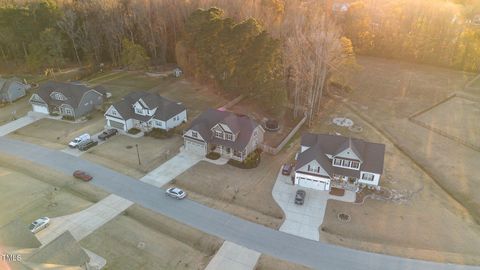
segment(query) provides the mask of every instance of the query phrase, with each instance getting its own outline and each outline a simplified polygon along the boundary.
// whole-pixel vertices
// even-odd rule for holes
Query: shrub
[[[249,154],[243,162],[231,159],[228,161],[228,165],[229,164],[236,167],[244,169],[249,169],[256,168],[260,164],[261,158],[261,151],[260,149],[256,149],[256,150]]]
[[[59,113],[57,112],[50,112],[49,114],[52,116],[59,116]]]
[[[219,153],[215,152],[211,152],[209,153],[205,156],[209,159],[213,160],[217,160],[222,156]]]
[[[171,129],[167,131],[162,129],[156,128],[154,128],[150,131],[145,133],[145,136],[148,136],[159,139],[165,139],[173,137],[175,133],[175,129]]]
[[[62,115],[62,120],[73,121],[75,121],[75,118],[72,116],[64,115],[63,117]]]
[[[127,133],[134,135],[135,135],[141,132],[141,130],[137,128],[132,128],[128,130]]]

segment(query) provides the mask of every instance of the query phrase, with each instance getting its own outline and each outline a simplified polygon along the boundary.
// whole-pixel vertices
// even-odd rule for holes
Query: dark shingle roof
[[[170,120],[173,116],[177,115],[183,111],[186,110],[185,106],[179,103],[172,101],[157,94],[153,94],[145,92],[132,92],[126,96],[119,102],[113,105],[120,114],[124,119],[136,119],[145,122],[151,119],[152,117],[139,115],[134,112],[133,105],[134,104],[141,99],[144,101],[147,106],[151,109],[157,108],[153,118],[164,121]]]
[[[67,104],[73,107],[73,108],[77,108],[84,94],[93,89],[88,87],[84,84],[78,83],[67,83],[61,82],[50,81],[41,84],[36,92],[47,104],[52,105],[60,106],[62,104]],[[58,92],[63,94],[67,99],[63,101],[61,100],[56,100],[51,98],[50,95],[53,92]]]
[[[381,144],[368,142],[358,139],[341,136],[322,134],[315,134],[307,133],[302,136],[301,145],[310,148],[298,155],[296,169],[300,168],[313,160],[317,160],[322,167],[331,175],[332,173],[359,178],[359,171],[340,168],[332,166],[331,161],[327,158],[327,154],[334,156],[337,154],[350,147],[362,161],[361,170],[381,174],[383,173],[384,158],[385,150],[385,145]]]
[[[247,116],[241,115],[237,115],[231,112],[218,110],[210,108],[204,112],[193,121],[189,129],[199,132],[202,137],[206,142],[226,146],[234,149],[238,151],[243,151],[250,141],[253,131],[260,125]],[[234,134],[238,134],[235,141],[224,140],[214,137],[211,128],[220,123],[227,124]]]

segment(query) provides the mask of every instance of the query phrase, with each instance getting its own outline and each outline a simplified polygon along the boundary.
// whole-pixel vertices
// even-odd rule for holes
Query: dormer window
[[[233,135],[230,133],[226,133],[226,139],[232,141],[233,141]]]
[[[351,164],[351,168],[358,169],[360,167],[360,163],[356,161],[352,161]]]
[[[52,92],[50,95],[51,98],[55,100],[59,100],[63,101],[67,99],[62,93],[58,92]]]
[[[139,114],[143,115],[143,110],[140,108],[136,107],[135,110],[136,113]]]
[[[216,130],[215,133],[215,137],[220,138],[224,139],[223,138],[223,132]]]
[[[342,160],[337,158],[335,158],[334,161],[334,165],[338,166],[342,166]]]
[[[198,138],[198,133],[194,131],[192,133],[192,137],[194,138]]]

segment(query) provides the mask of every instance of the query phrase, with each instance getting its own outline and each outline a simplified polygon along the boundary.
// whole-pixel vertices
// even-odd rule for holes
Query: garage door
[[[205,144],[203,143],[191,142],[193,141],[186,140],[185,143],[185,147],[188,151],[201,155],[205,155],[206,153],[205,148]]]
[[[37,105],[33,104],[33,111],[46,114],[50,113],[48,111],[48,110],[47,106]]]
[[[110,126],[117,129],[124,130],[125,130],[124,127],[124,123],[114,121],[110,120],[109,119]]]
[[[300,178],[299,181],[299,185],[303,187],[315,189],[320,190],[326,190],[326,183],[322,181],[310,179],[302,178]]]

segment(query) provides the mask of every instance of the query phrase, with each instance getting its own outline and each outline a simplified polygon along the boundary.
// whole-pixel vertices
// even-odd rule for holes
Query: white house
[[[193,121],[191,125],[184,134],[184,144],[186,150],[201,155],[205,155],[211,152],[217,152],[223,157],[240,161],[244,161],[247,156],[258,148],[263,141],[265,131],[259,124],[247,116],[241,115],[237,115],[231,112],[217,110],[215,109],[208,109]]]
[[[133,92],[126,96],[119,102],[110,106],[106,112],[105,115],[107,126],[125,131],[127,131],[132,128],[137,128],[141,130],[148,131],[154,128],[165,130],[169,130],[178,126],[187,121],[187,112],[185,106],[180,103],[169,100],[159,95],[143,92]]]
[[[295,169],[294,183],[300,186],[320,190],[329,190],[333,187],[343,188],[356,191],[360,185],[371,186],[378,186],[383,169],[385,149],[385,145],[381,144],[367,142],[360,139],[349,138],[341,136],[321,134],[315,134],[307,133],[302,136],[301,145],[301,149],[297,156],[297,161]]]

